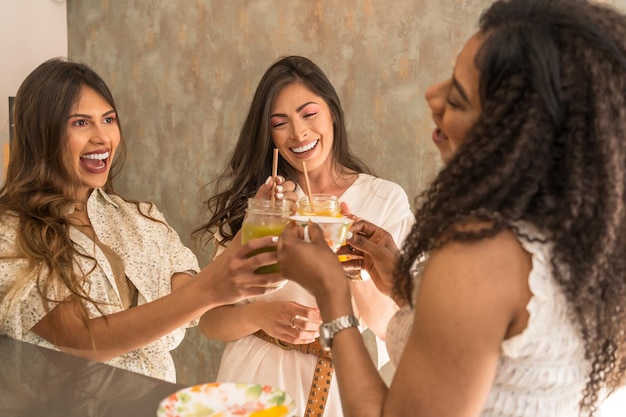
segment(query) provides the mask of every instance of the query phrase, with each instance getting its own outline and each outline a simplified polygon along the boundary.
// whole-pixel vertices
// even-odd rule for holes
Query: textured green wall
[[[87,63],[97,70],[109,84],[117,101],[129,150],[129,157],[123,173],[116,184],[119,192],[134,199],[153,200],[205,265],[210,258],[209,254],[193,245],[189,234],[202,220],[200,187],[217,176],[235,142],[254,90],[265,69],[279,56],[294,54],[308,56],[323,68],[337,89],[346,112],[351,141],[357,153],[381,176],[399,182],[413,198],[432,179],[440,164],[437,152],[430,139],[433,125],[423,97],[427,86],[450,75],[455,56],[468,36],[476,30],[479,13],[491,0],[98,0],[67,0],[69,58]],[[175,353],[180,383],[192,384],[209,381],[215,377],[222,347],[220,343],[205,340],[194,331],[190,331],[183,345]],[[626,10],[625,0],[611,2]]]

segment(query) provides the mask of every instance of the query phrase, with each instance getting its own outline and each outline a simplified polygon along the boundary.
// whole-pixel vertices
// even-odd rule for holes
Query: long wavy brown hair
[[[66,124],[73,105],[79,100],[82,87],[92,88],[117,112],[113,97],[105,82],[88,66],[59,59],[52,59],[43,63],[30,73],[19,88],[15,98],[13,112],[14,116],[13,137],[10,146],[10,156],[5,183],[0,190],[0,217],[14,216],[20,219],[16,242],[18,250],[17,256],[26,259],[37,276],[37,287],[44,300],[55,301],[52,290],[64,287],[80,299],[91,301],[81,285],[84,277],[78,277],[74,271],[74,260],[81,255],[75,248],[69,236],[68,209],[82,203],[74,199],[74,189],[81,184],[68,159]],[[121,140],[106,185],[102,188],[109,193],[114,193],[112,180],[118,174],[126,154],[125,143]],[[0,295],[0,300],[4,302],[9,293],[19,289],[29,277],[16,277],[10,290]],[[83,318],[87,319],[86,309],[82,308]]]
[[[273,143],[271,137],[270,115],[275,98],[284,87],[294,83],[300,83],[322,98],[328,104],[334,123],[333,127],[334,139],[332,153],[334,167],[340,174],[343,170],[361,173],[372,173],[370,169],[350,150],[344,114],[339,97],[330,81],[320,67],[307,58],[299,56],[287,56],[277,60],[266,70],[257,87],[236,145],[230,156],[226,169],[218,178],[207,185],[214,185],[215,193],[203,203],[210,214],[209,221],[194,231],[194,236],[207,238],[204,242],[210,241],[215,231],[219,231],[225,241],[230,241],[240,229],[244,218],[247,199],[255,195],[258,189],[272,173]],[[296,170],[279,155],[278,174],[295,182]]]
[[[572,314],[581,329],[591,370],[580,411],[593,415],[604,389],[612,390],[623,382],[626,366],[626,138],[626,17],[611,8],[582,0],[499,0],[486,10],[480,18],[480,31],[486,38],[477,55],[475,64],[480,73],[481,116],[454,157],[416,202],[416,223],[405,243],[395,276],[395,292],[410,301],[414,286],[410,272],[415,260],[443,243],[442,237],[466,242],[482,239],[522,221],[537,226],[554,245],[552,269],[568,300]],[[487,220],[490,226],[476,233],[460,232],[452,226],[466,220]]]

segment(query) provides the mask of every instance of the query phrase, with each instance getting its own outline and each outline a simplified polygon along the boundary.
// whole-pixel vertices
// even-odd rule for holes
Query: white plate
[[[157,417],[295,417],[295,402],[286,392],[272,387],[255,384],[229,383],[207,383],[182,389],[162,400],[157,409]]]

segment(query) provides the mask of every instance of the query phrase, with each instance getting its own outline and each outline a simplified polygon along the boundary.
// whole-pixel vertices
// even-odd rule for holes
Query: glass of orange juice
[[[242,226],[242,245],[252,239],[267,236],[279,236],[282,232],[289,221],[289,217],[291,213],[291,203],[287,200],[270,200],[254,198],[249,198],[246,213]],[[277,272],[281,271],[278,264],[273,264],[260,267],[254,271],[258,274]],[[276,251],[275,247],[271,248],[265,248],[254,251],[249,254],[249,257],[261,252]]]
[[[309,241],[307,226],[309,220],[317,224],[322,230],[324,234],[324,237],[329,247],[335,252],[343,245],[345,245],[347,233],[352,223],[352,220],[345,217],[319,216],[291,216],[290,219],[297,225],[305,228],[304,240]]]
[[[312,203],[307,195],[299,199],[298,204],[298,216],[292,216],[292,219],[304,226],[308,218],[322,227],[330,247],[336,252],[340,246],[345,245],[345,236],[349,228],[352,221],[344,217],[341,212],[340,203],[336,195],[320,193],[322,194],[312,194]]]
[[[339,201],[336,196],[329,194],[313,194],[312,197],[313,202],[311,203],[308,196],[300,198],[298,202],[298,214],[302,216],[313,216],[336,217],[342,217]]]
[[[347,218],[342,215],[339,201],[336,196],[328,194],[312,194],[313,205],[311,206],[308,196],[300,198],[298,204],[298,216],[291,217],[296,223],[304,227],[309,218],[320,226],[324,232],[325,237],[328,244],[334,252],[338,252],[337,256],[339,261],[344,264],[344,268],[349,268],[355,264],[355,261],[363,262],[363,256],[351,250],[346,250],[346,236],[352,224],[352,220]]]

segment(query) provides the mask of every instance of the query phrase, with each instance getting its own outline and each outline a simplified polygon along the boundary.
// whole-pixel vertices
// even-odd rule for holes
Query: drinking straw
[[[272,176],[273,182],[271,197],[272,205],[273,207],[275,204],[275,200],[276,180],[277,176],[278,156],[278,149],[274,147],[273,154]]]
[[[314,203],[309,180],[305,161],[302,161],[303,172],[304,174],[305,180],[306,190],[309,200],[309,202],[311,210],[313,210]]]

